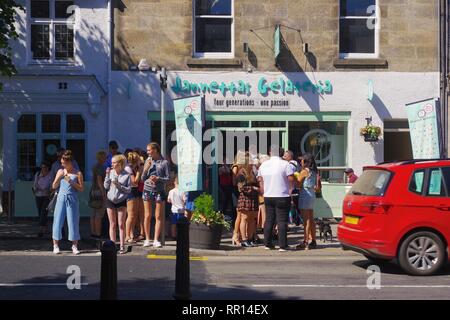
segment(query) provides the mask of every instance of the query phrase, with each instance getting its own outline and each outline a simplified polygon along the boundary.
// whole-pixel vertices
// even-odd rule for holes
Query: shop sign
[[[438,106],[437,99],[430,99],[409,104],[406,105],[407,110],[411,141],[414,159],[429,159],[440,158],[440,144]]]
[[[204,116],[202,110],[202,100],[201,96],[196,96],[192,97],[184,98],[174,100],[174,107],[176,128],[177,150],[178,177],[179,183],[179,187],[182,192],[202,190],[202,125]]]
[[[225,98],[229,92],[233,97],[237,94],[249,96],[252,94],[252,87],[250,83],[242,80],[233,81],[228,83],[215,81],[207,82],[192,82],[187,80],[183,80],[177,76],[175,80],[175,83],[171,88],[175,94],[219,94],[219,91]],[[258,93],[263,96],[266,96],[270,93],[284,95],[300,95],[305,92],[311,92],[314,94],[332,94],[332,86],[331,81],[327,80],[323,81],[320,80],[315,84],[310,81],[293,81],[280,78],[270,82],[265,77],[261,77],[258,82],[257,89]]]

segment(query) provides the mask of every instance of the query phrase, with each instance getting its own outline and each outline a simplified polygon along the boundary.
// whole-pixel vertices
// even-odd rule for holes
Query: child
[[[175,187],[171,190],[169,192],[167,200],[172,205],[171,209],[172,215],[171,223],[172,221],[171,230],[171,234],[172,238],[176,238],[176,225],[177,221],[181,219],[184,215],[186,199],[186,194],[179,191],[178,186],[178,179],[176,176],[174,182]]]

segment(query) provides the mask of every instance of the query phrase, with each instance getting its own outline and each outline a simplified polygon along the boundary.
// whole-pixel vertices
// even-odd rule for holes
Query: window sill
[[[78,71],[83,69],[83,66],[79,64],[73,63],[44,63],[29,62],[27,65],[19,69],[25,70],[29,69],[28,70],[32,69],[36,70],[36,69],[57,70],[73,70]]]
[[[348,58],[346,59],[335,59],[333,62],[334,67],[337,68],[387,68],[388,66],[388,62],[386,59],[378,58],[372,59],[374,58],[364,58],[360,59],[352,58]]]
[[[187,65],[190,67],[242,67],[242,60],[240,59],[232,58],[228,59],[204,58],[191,58],[187,60]]]

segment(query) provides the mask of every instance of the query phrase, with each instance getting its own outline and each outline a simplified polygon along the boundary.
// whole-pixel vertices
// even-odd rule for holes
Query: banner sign
[[[441,155],[440,150],[440,135],[438,123],[439,123],[438,100],[435,98],[413,103],[406,105],[410,131],[410,135],[414,159],[429,159],[440,158]]]
[[[198,191],[202,190],[202,126],[204,115],[202,111],[202,96],[195,96],[193,97],[183,98],[174,100],[174,108],[176,127],[177,151],[178,176],[179,188],[181,192],[194,191]]]

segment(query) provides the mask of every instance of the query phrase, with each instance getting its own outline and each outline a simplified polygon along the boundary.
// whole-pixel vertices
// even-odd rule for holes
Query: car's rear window
[[[391,174],[391,172],[384,170],[373,169],[365,170],[352,187],[350,193],[355,195],[372,196],[381,196],[385,193]]]

